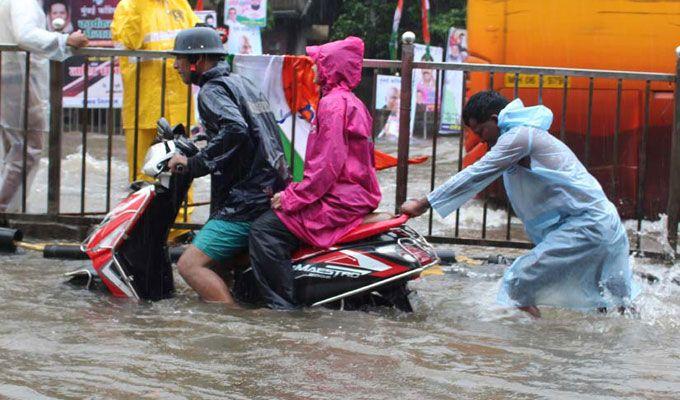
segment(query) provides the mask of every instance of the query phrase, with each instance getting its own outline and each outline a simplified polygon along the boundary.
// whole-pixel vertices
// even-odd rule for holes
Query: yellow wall
[[[469,0],[467,24],[470,53],[493,63],[520,65],[607,69],[675,73],[675,49],[680,43],[680,1],[636,0]]]

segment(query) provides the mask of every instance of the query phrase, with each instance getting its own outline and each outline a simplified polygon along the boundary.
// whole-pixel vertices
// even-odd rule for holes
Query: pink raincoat
[[[376,209],[381,199],[381,194],[374,166],[374,147],[371,134],[372,119],[364,104],[350,91],[360,83],[363,62],[364,46],[362,39],[349,37],[344,40],[307,48],[307,53],[316,62],[318,79],[322,89],[322,97],[319,103],[315,129],[308,138],[303,181],[291,184],[283,191],[281,197],[282,209],[275,212],[286,227],[301,240],[316,247],[330,247],[341,237],[360,224],[365,216]]]

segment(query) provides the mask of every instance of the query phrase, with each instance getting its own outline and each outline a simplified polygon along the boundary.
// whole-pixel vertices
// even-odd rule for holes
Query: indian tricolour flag
[[[301,181],[303,177],[303,170],[308,138],[314,124],[319,97],[319,88],[314,82],[313,63],[310,58],[304,56],[252,55],[229,55],[228,60],[231,64],[233,72],[246,77],[259,86],[265,96],[268,100],[278,123],[287,161],[292,168],[294,181]],[[397,165],[397,157],[375,150],[375,168],[380,169],[390,168]],[[409,163],[416,164],[428,160],[427,156],[409,158]]]
[[[300,181],[303,176],[303,169],[308,138],[314,122],[319,96],[318,88],[313,82],[312,62],[309,58],[301,56],[289,56],[265,55],[261,56],[241,55],[235,55],[228,58],[231,64],[233,72],[247,78],[260,87],[264,95],[268,100],[278,123],[285,153],[288,163],[292,168],[294,181]]]

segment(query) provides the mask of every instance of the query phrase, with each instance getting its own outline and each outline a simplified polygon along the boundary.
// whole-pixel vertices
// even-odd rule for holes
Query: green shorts
[[[215,261],[223,261],[235,255],[248,247],[248,239],[251,222],[230,221],[216,220],[211,219],[206,223],[193,240],[192,244]]]

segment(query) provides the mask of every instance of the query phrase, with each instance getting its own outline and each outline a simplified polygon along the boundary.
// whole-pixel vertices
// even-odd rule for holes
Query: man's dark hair
[[[187,57],[190,63],[195,64],[193,63],[199,62],[198,61],[201,56],[205,56],[206,60],[210,61],[211,62],[216,62],[223,61],[225,57],[224,55],[214,54],[201,54],[203,55],[192,54]]]
[[[52,7],[57,4],[61,4],[62,5],[65,7],[66,11],[69,15],[70,17],[70,7],[66,0],[52,0],[48,5],[48,13],[52,11]]]
[[[472,96],[469,99],[463,110],[463,120],[465,125],[469,126],[469,120],[473,119],[478,123],[483,123],[489,120],[493,114],[498,114],[510,102],[498,92],[491,90],[487,91],[479,92]]]

